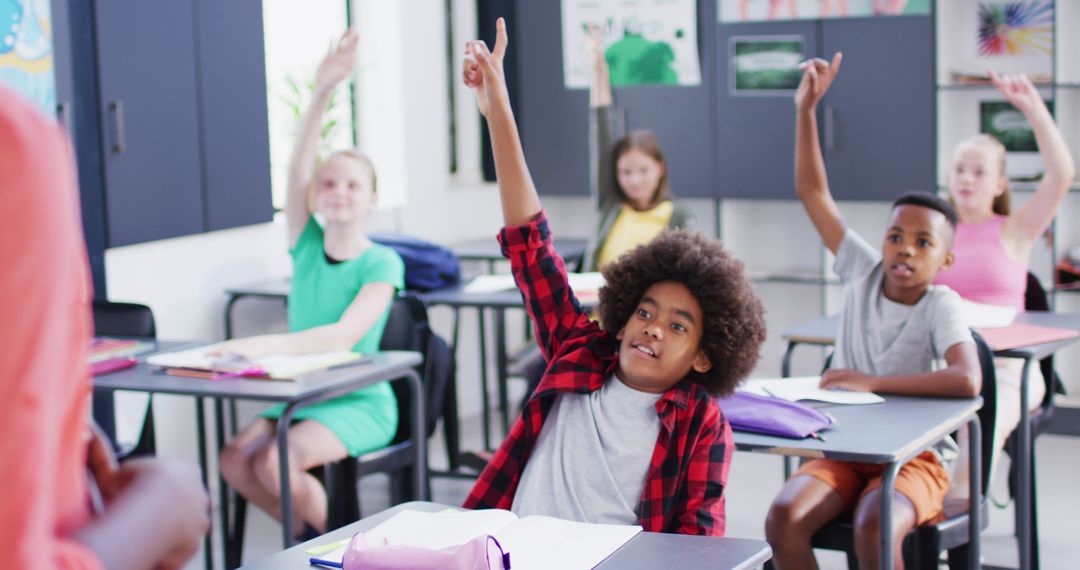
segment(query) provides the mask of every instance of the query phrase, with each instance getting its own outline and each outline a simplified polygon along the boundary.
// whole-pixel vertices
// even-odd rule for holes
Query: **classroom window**
[[[296,2],[289,0],[265,0],[263,4],[268,100],[268,116],[273,204],[278,211],[284,207],[287,181],[287,167],[301,115],[309,101],[317,67],[330,45],[342,35],[349,25],[348,5],[346,0],[334,2]],[[338,91],[324,119],[326,135],[320,147],[321,155],[330,150],[357,146],[354,119],[356,112],[352,88],[343,86]]]

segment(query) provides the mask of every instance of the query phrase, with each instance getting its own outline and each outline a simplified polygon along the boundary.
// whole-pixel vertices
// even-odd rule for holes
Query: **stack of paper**
[[[885,401],[882,397],[871,392],[860,392],[820,388],[820,376],[772,379],[750,379],[740,389],[754,394],[770,396],[790,401],[808,400],[839,404],[848,404],[852,405],[881,403]]]
[[[124,357],[128,357],[152,350],[154,345],[152,343],[138,340],[128,339],[117,339],[101,337],[97,337],[92,340],[90,351],[90,362],[93,363]]]
[[[368,544],[406,545],[431,549],[440,549],[463,544],[476,537],[487,534],[494,536],[509,556],[514,570],[565,568],[570,569],[587,569],[597,565],[643,530],[638,525],[616,525],[583,523],[542,516],[528,516],[520,518],[508,510],[486,509],[473,511],[459,511],[449,510],[437,513],[403,511],[364,534]],[[340,545],[336,550],[316,556],[323,560],[340,562],[345,550],[345,545]]]
[[[362,356],[356,352],[344,351],[323,352],[293,355],[267,355],[251,360],[233,355],[219,354],[222,344],[214,344],[191,349],[154,355],[145,360],[149,364],[176,371],[178,375],[218,379],[224,377],[240,376],[281,380],[290,380],[303,373],[327,368],[359,360]]]
[[[498,274],[494,275],[478,275],[463,288],[464,292],[472,294],[481,294],[512,290],[516,288],[516,284],[512,275],[508,274]],[[598,272],[588,272],[586,273],[568,273],[568,282],[577,296],[582,297],[595,296],[605,283],[603,276]]]

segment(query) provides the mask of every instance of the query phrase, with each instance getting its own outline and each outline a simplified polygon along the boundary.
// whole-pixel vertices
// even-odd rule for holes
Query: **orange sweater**
[[[87,364],[91,327],[88,265],[83,241],[72,152],[64,134],[30,104],[11,91],[0,86],[0,354],[0,481],[0,568],[101,568],[97,555],[69,536],[89,520],[86,466],[86,432],[90,383]]]

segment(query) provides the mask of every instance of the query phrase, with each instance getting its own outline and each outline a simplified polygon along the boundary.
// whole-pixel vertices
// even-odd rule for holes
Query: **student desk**
[[[698,568],[712,570],[747,570],[760,567],[771,558],[771,549],[765,541],[750,539],[687,536],[683,535],[643,532],[634,537],[596,567],[603,569],[654,569],[666,567],[684,569]],[[312,556],[304,551],[316,546],[346,539],[357,533],[367,531],[404,510],[436,512],[455,507],[428,502],[415,501],[396,506],[326,534],[321,537],[242,567],[242,570],[290,570],[310,568],[308,561]]]
[[[823,433],[825,441],[810,438],[799,440],[741,432],[733,433],[737,450],[767,453],[792,457],[819,458],[887,465],[882,478],[881,509],[881,536],[882,568],[892,568],[892,529],[891,508],[896,476],[902,465],[965,424],[969,425],[970,481],[970,544],[972,565],[979,566],[979,549],[981,480],[980,476],[981,430],[977,415],[981,405],[981,398],[963,399],[949,399],[885,396],[885,403],[868,405],[834,405],[820,409],[836,418],[836,424]]]
[[[1035,567],[1034,538],[1032,534],[1032,507],[1030,503],[1032,479],[1032,445],[1028,393],[1029,373],[1032,364],[1077,341],[1080,337],[1074,337],[1066,340],[1031,345],[1013,349],[994,351],[995,356],[1022,359],[1024,363],[1020,386],[1021,417],[1017,429],[1018,441],[1016,506],[1019,520],[1027,522],[1017,529],[1018,537],[1019,565],[1021,570],[1028,570]],[[788,343],[782,362],[782,376],[790,376],[790,358],[795,347],[800,344],[825,346],[834,344],[840,321],[840,315],[830,315],[794,327],[783,332],[782,336]],[[1017,314],[1015,322],[1019,323],[1076,330],[1080,331],[1080,314],[1072,313],[1068,314],[1034,311]]]
[[[407,379],[412,395],[412,434],[425,434],[424,395],[420,379],[414,369],[421,361],[421,356],[413,352],[381,352],[367,356],[369,363],[310,372],[300,375],[293,381],[270,381],[239,378],[215,381],[169,376],[144,363],[128,369],[94,378],[94,386],[108,389],[192,396],[197,398],[197,424],[200,460],[206,478],[205,425],[201,406],[202,398],[214,399],[215,404],[218,450],[225,444],[221,404],[223,400],[243,399],[286,404],[277,426],[276,439],[279,452],[283,543],[287,547],[293,545],[291,493],[287,492],[289,485],[287,442],[288,426],[293,415],[299,408],[331,399],[380,382],[402,378]],[[426,492],[426,437],[416,437],[414,482],[420,496]],[[221,513],[226,540],[226,556],[228,560],[228,506],[226,486],[221,485]],[[177,343],[157,343],[161,350],[177,349]]]

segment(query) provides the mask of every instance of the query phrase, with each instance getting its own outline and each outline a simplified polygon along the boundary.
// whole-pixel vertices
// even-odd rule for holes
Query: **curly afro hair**
[[[659,281],[674,281],[683,284],[699,300],[704,316],[704,329],[700,345],[713,365],[707,373],[690,372],[691,379],[714,395],[730,395],[738,383],[750,373],[759,359],[761,346],[766,336],[763,305],[744,276],[743,263],[737,260],[716,241],[685,230],[666,230],[651,242],[636,248],[601,269],[607,283],[599,292],[599,314],[604,330],[615,332],[626,326],[648,288]]]

